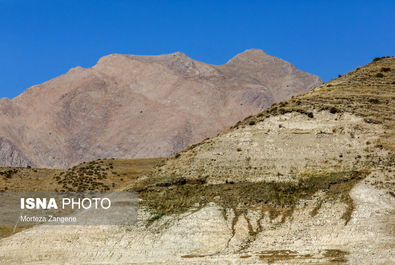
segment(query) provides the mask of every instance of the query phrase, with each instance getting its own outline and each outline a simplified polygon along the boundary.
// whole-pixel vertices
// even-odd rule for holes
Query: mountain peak
[[[229,67],[211,65],[192,59],[181,52],[151,56],[112,54],[102,57],[94,67],[86,69],[77,66],[64,75],[31,88],[11,103],[16,109],[5,118],[0,119],[0,134],[25,156],[20,156],[40,167],[52,167],[63,168],[85,161],[105,157],[133,158],[156,157],[163,157],[171,155],[183,149],[188,145],[214,135],[238,121],[271,105],[317,85],[317,77],[302,72],[288,71],[263,51],[256,49],[250,49],[232,59],[241,62],[233,64]],[[25,161],[6,159],[12,155],[12,148],[0,147],[0,162],[4,165],[26,165]],[[7,129],[9,121],[15,128]],[[25,131],[18,130],[19,126],[26,127]]]
[[[248,49],[238,54],[228,61],[227,64],[229,63],[241,61],[251,61],[260,60],[263,58],[270,56],[264,50],[260,49],[252,48],[254,49]]]
[[[186,54],[182,52],[178,51],[169,55],[181,57],[189,57],[187,56],[186,55]]]
[[[254,48],[250,48],[252,49],[248,49],[243,52],[242,52],[235,56],[242,55],[267,55],[267,53],[262,49]]]

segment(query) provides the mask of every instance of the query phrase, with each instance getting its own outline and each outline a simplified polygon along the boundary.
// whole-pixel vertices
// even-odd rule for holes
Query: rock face
[[[171,155],[191,144],[213,136],[237,121],[260,111],[276,102],[286,99],[298,93],[309,90],[319,85],[321,81],[319,77],[298,70],[292,65],[278,58],[270,56],[261,50],[244,51],[224,65],[210,65],[194,60],[179,52],[173,54],[154,56],[139,56],[114,54],[101,58],[95,66],[86,69],[79,67],[71,69],[68,73],[47,82],[30,88],[12,100],[0,99],[0,165],[19,166],[29,165],[38,167],[65,168],[83,161],[109,157],[126,158],[162,157]]]
[[[389,213],[394,207],[394,199],[384,192],[373,189],[370,185],[358,184],[351,193],[356,206],[350,223],[346,226],[340,217],[345,207],[339,203],[328,201],[323,204],[321,210],[314,218],[309,214],[314,208],[317,201],[302,202],[306,205],[295,211],[292,219],[281,222],[281,217],[271,221],[268,215],[257,223],[256,212],[249,212],[250,216],[248,222],[245,217],[240,218],[233,231],[230,217],[226,221],[219,206],[211,203],[201,210],[170,218],[164,218],[147,229],[143,222],[134,227],[102,226],[39,226],[0,240],[0,264],[179,264],[384,264],[393,264],[393,239],[389,225]],[[252,242],[249,232],[249,221],[255,230],[259,224],[263,229]]]
[[[0,161],[1,161],[5,164],[23,166],[21,167],[31,166],[33,163],[26,158],[17,148],[16,146],[6,139],[0,137]]]

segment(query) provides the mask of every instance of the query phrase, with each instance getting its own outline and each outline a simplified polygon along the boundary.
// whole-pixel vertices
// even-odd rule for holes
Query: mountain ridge
[[[97,64],[89,68],[76,67],[71,69],[65,74],[30,88],[10,101],[5,99],[0,102],[0,136],[10,142],[22,155],[20,160],[12,160],[9,151],[0,151],[0,165],[64,168],[86,161],[102,158],[136,158],[169,156],[181,150],[191,143],[196,143],[205,138],[213,136],[238,120],[262,110],[274,103],[311,88],[321,83],[319,77],[296,70],[287,63],[265,54],[247,67],[248,72],[236,63],[229,63],[219,66],[211,65],[194,60],[181,53],[174,53],[169,55],[147,56],[125,55],[114,54],[102,57]],[[249,57],[258,51],[249,51],[233,57],[244,56]]]

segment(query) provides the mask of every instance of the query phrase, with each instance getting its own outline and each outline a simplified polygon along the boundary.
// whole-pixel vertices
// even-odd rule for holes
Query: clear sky
[[[90,67],[94,65],[100,57],[113,53],[152,55],[181,51],[192,58],[213,64],[223,64],[235,55],[249,48],[259,48],[271,55],[279,57],[292,63],[301,70],[316,74],[326,81],[345,73],[359,66],[369,63],[374,57],[390,55],[395,56],[395,0],[357,1],[322,1],[318,0],[306,1],[252,1],[220,0],[202,1],[186,0],[182,1],[120,0],[0,0],[0,97],[13,98],[30,86],[41,83],[64,73],[74,66]]]

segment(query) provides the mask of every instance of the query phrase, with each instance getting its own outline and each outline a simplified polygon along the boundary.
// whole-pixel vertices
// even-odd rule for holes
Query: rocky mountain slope
[[[134,226],[55,227],[39,226],[0,240],[0,260],[5,264],[63,264],[263,264],[394,264],[395,186],[394,178],[395,146],[395,57],[376,59],[371,63],[323,85],[310,92],[276,104],[257,115],[249,117],[215,137],[192,146],[163,162],[148,173],[131,181],[124,189],[139,192],[139,222]]]
[[[129,158],[162,157],[171,155],[182,150],[188,145],[212,136],[249,115],[255,114],[274,103],[288,98],[298,93],[312,89],[322,82],[318,77],[298,70],[292,65],[278,58],[270,56],[261,50],[244,51],[224,65],[210,65],[194,60],[179,52],[172,54],[156,56],[139,56],[114,54],[101,58],[95,66],[86,69],[79,67],[73,68],[66,74],[37,86],[33,86],[14,99],[0,99],[0,166],[30,166],[54,168],[66,168],[79,163],[100,158]]]

